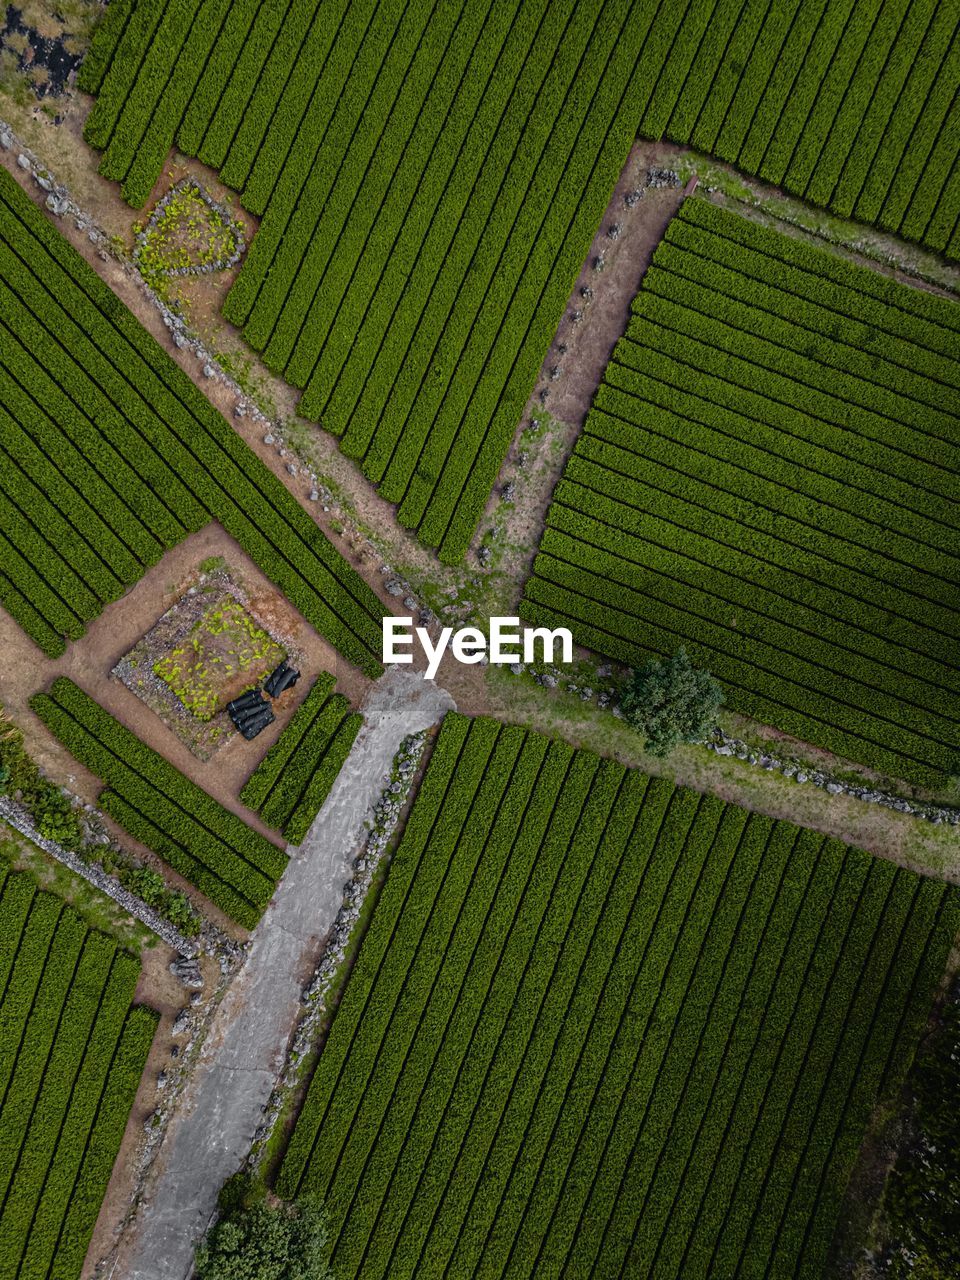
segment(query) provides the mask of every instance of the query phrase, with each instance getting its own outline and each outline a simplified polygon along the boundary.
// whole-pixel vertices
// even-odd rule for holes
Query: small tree
[[[333,1280],[322,1255],[327,1236],[325,1216],[321,1206],[310,1200],[273,1207],[264,1200],[254,1200],[230,1179],[221,1195],[222,1214],[196,1252],[196,1280]]]
[[[723,697],[721,687],[710,673],[693,665],[682,646],[671,658],[652,659],[642,667],[631,672],[621,696],[620,705],[626,721],[645,737],[647,749],[654,755],[664,757],[679,743],[701,740],[714,725]]]

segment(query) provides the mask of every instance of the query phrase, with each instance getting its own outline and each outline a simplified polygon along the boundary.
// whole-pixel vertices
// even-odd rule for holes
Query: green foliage
[[[280,737],[248,780],[241,792],[241,800],[260,811],[264,821],[282,830],[290,843],[299,844],[306,835],[339,773],[362,723],[362,716],[349,712],[349,703],[343,696],[333,693],[334,677],[322,672]]]
[[[876,1099],[895,1093],[921,1030],[960,919],[960,894],[839,842],[635,772],[514,726],[448,713],[333,1020],[277,1179],[280,1195],[321,1197],[330,1219],[330,1265],[339,1279],[418,1280],[447,1275],[820,1275],[842,1195]]]
[[[231,256],[242,243],[242,230],[239,225],[227,217],[223,208],[206,200],[197,183],[188,179],[170,191],[165,205],[152,216],[145,230],[139,232],[135,257],[142,275],[155,287],[172,273],[183,274],[200,269],[215,270],[224,268]]]
[[[38,892],[28,874],[0,874],[0,1112],[0,1277],[51,1275],[66,1280],[78,1278],[158,1020],[153,1010],[131,1006],[140,970],[139,961],[119,949],[113,939],[88,928],[74,911],[51,893]]]
[[[221,707],[221,692],[226,678],[254,667],[265,671],[276,665],[285,657],[284,651],[264,629],[260,628],[237,600],[229,599],[207,611],[195,624],[183,645],[173,649],[154,663],[153,672],[169,686],[186,710],[202,721],[210,720]]]
[[[891,1276],[924,1280],[947,1280],[960,1270],[960,1058],[960,1010],[954,990],[953,998],[945,1005],[940,1023],[916,1060],[908,1082],[914,1098],[912,1137],[898,1158],[887,1185],[884,1204],[885,1227],[893,1238],[888,1249]]]
[[[87,838],[77,802],[70,800],[59,787],[45,779],[25,749],[21,733],[16,729],[0,735],[0,791],[16,792],[36,824],[39,834],[90,861],[97,861],[108,874],[115,874],[122,885],[140,897],[187,936],[197,936],[203,920],[181,892],[167,889],[161,877],[138,863],[119,849],[104,846]]]
[[[343,7],[320,25],[303,9],[286,16],[222,0],[180,0],[159,16],[141,3],[121,34],[106,22],[91,51],[90,87],[100,90],[84,136],[104,151],[101,172],[122,181],[127,200],[142,203],[173,145],[214,167],[262,223],[223,310],[272,369],[303,390],[301,412],[322,422],[400,508],[400,520],[449,561],[462,559],[640,121],[640,134],[691,144],[846,217],[871,221],[955,258],[960,252],[960,133],[954,108],[960,77],[960,54],[948,8],[925,1],[881,6],[878,0],[823,8],[790,0],[766,7],[711,0],[679,9],[621,0],[574,12],[568,0],[456,8],[420,4],[379,9],[369,0]]]
[[[8,174],[0,174],[0,298],[7,337],[0,373],[1,472],[10,478],[0,486],[0,599],[49,655],[63,652],[63,637],[78,638],[85,625],[176,542],[218,519],[301,612],[348,659],[370,675],[379,674],[381,608],[376,596],[321,532],[315,522],[51,224]],[[127,31],[142,23],[144,6],[135,6]]]
[[[249,827],[132,734],[68,679],[55,680],[49,694],[37,694],[30,705],[69,750],[108,785],[99,798],[103,808],[136,839],[141,840],[239,923],[252,928],[269,901],[286,864],[286,855]]]
[[[332,1280],[332,1275],[322,1258],[327,1237],[325,1216],[321,1207],[308,1199],[295,1204],[273,1207],[262,1200],[232,1205],[215,1224],[197,1251],[196,1272],[198,1280]]]
[[[682,646],[668,659],[653,659],[631,673],[621,693],[620,706],[628,723],[645,737],[647,749],[655,756],[666,756],[678,744],[703,740],[715,725],[717,714],[723,702],[723,690],[709,673],[694,666]]]
[[[41,836],[52,841],[73,852],[79,851],[83,843],[83,831],[81,822],[70,801],[62,795],[55,797],[51,794],[50,801],[40,809],[37,825],[37,830]]]
[[[954,357],[960,330],[960,305],[906,286],[700,199],[688,199],[670,224],[635,299],[626,335],[617,345],[555,493],[521,610],[528,623],[570,626],[579,643],[631,667],[684,646],[694,661],[717,676],[730,708],[853,761],[923,786],[940,787],[960,760],[960,721],[946,692],[960,694],[960,677],[945,659],[944,635],[960,638],[960,567],[955,532],[960,516],[960,477],[943,463],[943,440],[952,438],[960,421],[960,374]]]

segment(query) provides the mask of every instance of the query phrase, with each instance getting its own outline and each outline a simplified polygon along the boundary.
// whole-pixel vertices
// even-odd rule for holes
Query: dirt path
[[[553,492],[585,420],[611,354],[626,328],[632,301],[667,226],[679,208],[685,193],[677,187],[647,187],[648,168],[669,166],[672,161],[667,145],[640,139],[633,145],[573,288],[553,342],[546,354],[496,487],[487,504],[474,544],[480,543],[500,526],[496,570],[505,609],[514,609],[531,568]],[[516,487],[516,504],[503,515],[499,514],[500,491],[507,480]],[[549,423],[544,434],[531,434],[526,430],[533,417]],[[517,465],[520,451],[528,452],[529,460],[523,469]],[[595,270],[596,259],[603,258],[603,270]],[[545,404],[539,399],[543,390],[549,394]],[[467,561],[474,562],[475,551],[469,552]],[[583,318],[574,323],[573,316],[579,312]]]
[[[434,724],[454,702],[443,690],[413,672],[394,668],[372,689],[362,707],[367,721],[303,846],[290,850],[291,860],[276,895],[256,931],[246,965],[231,986],[216,1015],[199,1063],[174,1116],[164,1143],[149,1176],[136,1226],[126,1234],[126,1255],[122,1252],[113,1270],[125,1280],[180,1280],[190,1274],[194,1245],[211,1220],[220,1186],[241,1165],[248,1152],[264,1106],[283,1068],[299,1006],[301,987],[316,964],[324,938],[338,911],[365,819],[370,816],[403,736]]]

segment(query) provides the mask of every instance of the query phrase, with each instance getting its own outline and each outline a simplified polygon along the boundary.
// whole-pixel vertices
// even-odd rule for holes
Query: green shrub
[[[198,1280],[334,1280],[323,1257],[327,1238],[325,1215],[320,1207],[308,1200],[296,1204],[273,1207],[262,1200],[251,1203],[243,1194],[243,1187],[234,1185],[226,1197],[229,1209],[211,1229],[196,1253],[196,1273]]]
[[[671,658],[664,660],[653,659],[631,673],[620,695],[620,706],[628,723],[644,736],[647,750],[658,756],[665,756],[679,743],[701,741],[714,726],[724,696],[720,687],[709,673],[695,667],[682,647]]]

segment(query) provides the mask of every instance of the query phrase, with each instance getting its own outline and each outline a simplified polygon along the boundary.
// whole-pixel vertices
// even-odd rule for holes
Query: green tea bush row
[[[240,799],[251,808],[260,811],[281,774],[291,759],[315,717],[335,689],[335,677],[328,673],[321,672],[288,724],[241,790]]]
[[[319,682],[311,691],[312,706],[298,724],[294,718],[260,767],[267,765],[264,781],[257,782],[257,771],[250,780],[266,797],[258,806],[261,817],[273,827],[278,827],[293,845],[300,844],[317,815],[339,773],[364,720],[359,714],[349,712],[349,702],[339,694],[313,696]],[[250,804],[250,797],[245,786],[240,798]],[[293,741],[288,745],[283,741],[288,732],[293,732]],[[326,687],[329,693],[334,684],[331,679]]]
[[[101,171],[124,180],[124,196],[142,204],[172,144],[214,166],[262,223],[223,309],[272,368],[304,391],[300,409],[343,438],[343,447],[401,508],[401,520],[454,563],[466,550],[637,127],[642,135],[691,144],[846,217],[852,214],[955,257],[960,250],[960,119],[955,102],[960,76],[960,40],[942,5],[925,0],[896,5],[845,0],[825,11],[791,0],[758,8],[724,0],[678,8],[637,0],[612,0],[588,13],[564,0],[516,0],[508,5],[378,7],[370,1],[280,12],[242,0],[178,0],[161,15],[141,0],[128,18],[107,21],[93,39],[88,86],[100,92],[84,135],[105,153]]]
[[[81,762],[102,778],[108,788],[101,797],[103,805],[135,838],[141,839],[232,916],[249,927],[263,911],[287,862],[286,855],[232,814],[126,729],[72,682],[64,678],[55,681],[49,694],[38,694],[30,701],[34,710]]]
[[[86,461],[73,475],[113,533],[101,554],[94,526],[71,524],[80,513],[69,497],[59,506],[54,488],[42,503],[35,490],[21,484],[26,516],[10,503],[2,512],[2,532],[13,545],[30,545],[32,554],[11,553],[7,575],[16,591],[11,606],[26,623],[30,616],[19,602],[27,599],[47,622],[37,638],[51,648],[49,630],[74,638],[95,613],[96,585],[108,596],[106,577],[91,567],[92,581],[78,580],[83,565],[115,554],[118,539],[145,567],[188,532],[196,531],[212,518],[219,520],[309,620],[348,658],[372,676],[379,673],[381,607],[374,593],[345,561],[275,475],[257,457],[8,176],[0,177],[0,295],[4,300],[4,320],[15,340],[4,347],[3,364],[18,393],[4,406],[22,429],[10,446],[16,462],[42,451],[57,468],[78,451]],[[69,559],[69,545],[57,549],[66,524],[75,530],[70,539],[88,544],[90,551]]]
[[[50,893],[38,892],[25,873],[7,874],[0,896],[0,934],[3,938],[4,981],[0,1009],[3,1072],[0,1081],[0,1149],[3,1153],[0,1220],[0,1276],[50,1275],[77,1280],[159,1017],[144,1006],[131,1008],[140,969],[139,961],[119,949],[114,939],[88,929],[72,909]]]
[[[339,774],[345,762],[363,722],[362,716],[358,713],[344,716],[325,753],[306,783],[300,798],[283,827],[283,833],[292,844],[299,844],[305,838]]]
[[[515,1101],[517,1055],[550,1004],[556,1007],[571,993],[565,979],[576,971],[607,895],[618,852],[629,835],[643,790],[624,786],[624,770],[608,761],[596,771],[574,759],[563,781],[560,799],[545,831],[532,830],[536,863],[521,900],[521,911],[533,913],[529,925],[508,937],[505,954],[497,957],[496,984],[471,1012],[474,1021],[468,1062],[459,1051],[456,1063],[439,1054],[429,1091],[402,1154],[409,1175],[385,1204],[367,1252],[378,1258],[380,1246],[389,1252],[391,1269],[407,1275],[412,1267],[451,1256],[471,1199],[464,1193],[450,1214],[437,1215],[439,1203],[450,1187],[476,1188],[505,1106]],[[609,834],[611,858],[607,865],[597,851]],[[558,947],[537,947],[546,937],[558,939]],[[347,1231],[338,1245],[349,1256]]]
[[[735,709],[895,777],[935,786],[957,771],[960,719],[943,700],[943,690],[959,687],[944,650],[960,632],[960,563],[955,544],[960,515],[960,474],[947,447],[960,421],[960,379],[948,354],[956,345],[960,311],[955,303],[894,282],[702,200],[687,200],[671,225],[632,308],[627,334],[616,346],[584,428],[557,487],[522,608],[527,621],[554,626],[568,621],[580,642],[629,666],[686,644],[723,682]]]
[[[392,1168],[391,1151],[394,1155],[412,1117],[411,1103],[426,1080],[446,1034],[451,1017],[472,1014],[469,985],[474,961],[493,964],[526,881],[529,854],[514,844],[529,809],[547,745],[541,740],[515,754],[513,742],[506,756],[493,755],[490,766],[511,782],[502,798],[504,822],[490,826],[487,841],[477,839],[468,822],[462,835],[479,854],[476,864],[466,857],[461,874],[470,877],[470,899],[464,904],[463,879],[448,875],[390,1020],[389,1040],[382,1046],[364,1089],[359,1094],[349,1142],[329,1156],[334,1172],[327,1198],[338,1201],[341,1218],[355,1195],[364,1195],[358,1184],[367,1177],[379,1195],[384,1185],[378,1171]],[[343,1235],[334,1245],[348,1269],[364,1250],[363,1233],[354,1233],[352,1240]],[[404,1093],[395,1108],[387,1104],[396,1098],[399,1080],[404,1080]],[[356,1041],[351,1052],[360,1064],[361,1044]],[[484,954],[477,953],[482,936]]]
[[[322,672],[286,728],[241,791],[241,800],[259,811],[264,821],[280,829],[291,843],[299,844],[306,835],[338,775],[362,723],[360,714],[350,714],[347,698],[333,693],[334,677]]]
[[[112,1059],[104,1089],[99,1102],[93,1128],[88,1139],[55,1246],[49,1273],[50,1280],[75,1280],[80,1274],[100,1208],[123,1137],[127,1119],[135,1098],[160,1017],[150,1008],[138,1005],[131,1008]]]
[[[279,1175],[279,1193],[321,1195],[330,1214],[330,1261],[344,1277],[416,1277],[449,1274],[731,1274],[756,1260],[783,1275],[821,1271],[846,1183],[873,1108],[900,1088],[960,919],[957,891],[821,836],[634,772],[520,729],[450,713],[447,718],[327,1037]]]

